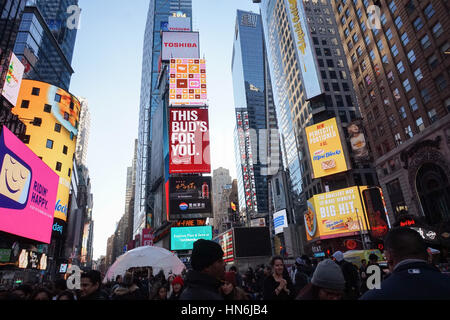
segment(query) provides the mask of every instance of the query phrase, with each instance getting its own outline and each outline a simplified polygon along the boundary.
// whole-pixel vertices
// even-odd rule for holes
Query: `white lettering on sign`
[[[199,156],[201,151],[197,150],[198,147],[202,147],[203,137],[203,133],[208,132],[208,123],[205,121],[198,121],[198,111],[194,110],[177,110],[175,111],[171,111],[172,118],[171,127],[171,151],[173,157]]]

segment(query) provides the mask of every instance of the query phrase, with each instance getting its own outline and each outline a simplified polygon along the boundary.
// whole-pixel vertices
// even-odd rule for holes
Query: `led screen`
[[[200,226],[198,227],[181,227],[171,228],[171,250],[193,250],[193,243],[199,239],[212,240],[212,226]]]

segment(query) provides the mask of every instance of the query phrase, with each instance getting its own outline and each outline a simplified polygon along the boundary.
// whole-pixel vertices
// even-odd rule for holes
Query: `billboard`
[[[363,128],[362,122],[361,120],[357,120],[348,125],[347,130],[354,158],[357,161],[365,161],[370,160],[368,147],[366,141]]]
[[[381,189],[377,187],[366,189],[361,192],[365,207],[371,234],[373,238],[383,239],[387,233],[390,227],[389,222],[387,215],[386,205],[383,198]]]
[[[295,39],[296,49],[300,70],[303,79],[302,83],[306,93],[306,98],[308,100],[323,93],[322,82],[320,81],[318,68],[316,64],[316,59],[311,44],[311,37],[303,5],[303,1],[293,0],[285,0],[285,4],[288,9],[288,16],[292,31]]]
[[[206,70],[206,61],[203,59],[177,58],[179,59],[170,59],[169,102],[169,106],[207,106],[207,93]]]
[[[50,244],[53,222],[55,201],[57,193],[58,183],[58,176],[24,144],[4,126],[0,138],[0,182],[0,210],[1,214],[0,225],[0,230],[9,233],[23,237]]]
[[[189,17],[183,17],[169,16],[168,23],[168,29],[169,31],[180,32],[190,32],[191,30],[191,18]]]
[[[270,238],[270,234],[269,227],[252,227],[248,228],[234,228],[234,249],[236,258],[255,257],[272,256],[272,248]]]
[[[352,187],[316,195],[307,201],[308,208],[304,216],[307,239],[309,241],[316,238],[325,239],[353,235],[361,230],[367,230],[367,227],[363,205],[358,187]]]
[[[193,250],[193,243],[199,239],[212,240],[212,226],[200,226],[196,227],[179,227],[171,228],[171,250]]]
[[[10,62],[2,91],[2,95],[14,106],[16,105],[19,94],[25,67],[15,55],[16,54],[12,53]]]
[[[188,219],[205,218],[212,217],[211,200],[211,177],[193,176],[189,177],[173,177],[169,178],[169,220]]]
[[[170,157],[169,174],[180,173],[211,173],[210,157],[209,126],[208,113],[208,109],[199,109],[169,108],[169,141]]]
[[[199,32],[162,32],[162,46],[161,53],[162,61],[168,61],[174,58],[178,58],[182,57],[185,58],[198,59],[200,58],[199,43]],[[168,27],[170,28],[170,23]]]
[[[275,234],[283,233],[283,229],[288,227],[287,216],[286,211],[285,209],[275,213],[273,216],[273,220],[274,224]]]
[[[44,271],[47,269],[48,263],[47,255],[44,253],[37,252],[24,249],[23,248],[20,255],[18,260],[19,264],[18,267],[22,269],[31,269]]]
[[[350,169],[348,165],[336,120],[336,118],[333,118],[305,128],[308,143],[310,158],[312,164],[313,174],[313,178],[317,179],[318,178],[346,171]]]
[[[233,230],[230,230],[226,232],[221,234],[216,238],[213,240],[216,241],[220,245],[224,253],[223,260],[226,263],[230,263],[234,261],[234,247],[233,234]]]

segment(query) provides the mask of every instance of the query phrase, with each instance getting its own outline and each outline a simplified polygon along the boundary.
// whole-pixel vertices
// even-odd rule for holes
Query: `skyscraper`
[[[218,228],[221,216],[225,213],[221,209],[221,204],[222,196],[224,189],[225,185],[230,185],[232,181],[231,177],[229,174],[229,170],[221,167],[213,171],[212,184],[212,192],[214,223],[214,228],[218,230]]]
[[[87,156],[88,146],[90,131],[91,118],[87,99],[79,97],[79,100],[81,104],[81,109],[80,120],[78,130],[77,144],[76,147],[75,156],[77,164],[87,166]]]
[[[402,213],[424,218],[427,224],[441,227],[445,222],[450,229],[450,154],[448,146],[449,137],[450,111],[449,69],[450,65],[450,35],[448,31],[450,27],[449,2],[436,0],[425,1],[399,0],[332,2],[339,28],[339,32],[352,73],[353,86],[357,94],[380,183],[383,189],[390,220],[396,222]]]
[[[150,159],[151,149],[152,133],[151,124],[154,113],[159,104],[159,92],[157,83],[159,72],[159,64],[161,52],[161,39],[160,32],[167,24],[169,16],[178,12],[184,13],[188,17],[192,17],[192,0],[150,0],[147,22],[144,39],[140,105],[139,118],[138,141],[136,175],[136,182],[134,214],[134,235],[137,235],[145,227],[146,215],[149,213],[147,203],[149,195]]]

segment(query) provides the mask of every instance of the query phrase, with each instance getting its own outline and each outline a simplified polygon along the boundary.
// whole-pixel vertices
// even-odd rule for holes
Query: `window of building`
[[[385,13],[383,13],[380,17],[381,24],[384,26],[386,23],[387,22]]]
[[[380,124],[378,125],[378,129],[379,135],[382,137],[383,136],[385,132],[384,133],[384,128],[382,124]]]
[[[389,62],[387,55],[383,55],[382,57],[382,61],[384,64],[388,64]]]
[[[356,33],[354,34],[353,34],[352,38],[354,43],[356,44],[357,43],[359,39]]]
[[[340,20],[342,25],[345,25],[346,23],[346,19],[343,15],[341,19],[342,20]]]
[[[322,83],[324,84],[324,87],[325,91],[330,91],[329,84],[326,82]]]
[[[356,12],[359,19],[360,21],[362,17],[362,13],[361,8],[358,8]]]
[[[441,74],[434,80],[437,87],[439,91],[444,91],[444,90],[447,86],[447,81],[444,75],[442,74]]]
[[[369,75],[368,74],[365,78],[365,80],[367,84],[367,85],[371,85],[371,83],[372,83]]]
[[[380,51],[382,51],[384,48],[383,44],[381,39],[377,41],[377,45]]]
[[[327,76],[326,71],[322,70],[321,69],[321,73],[322,79],[327,79]]]
[[[40,88],[35,88],[34,86],[32,89],[32,95],[37,96],[39,96],[40,92]]]
[[[397,29],[400,29],[401,28],[403,24],[401,19],[399,15],[394,21],[397,27]]]
[[[401,98],[400,93],[398,88],[395,88],[393,91],[394,99],[395,97],[396,101],[399,101]]]
[[[363,60],[361,64],[361,70],[364,71],[368,68],[367,67],[365,60]]]
[[[68,177],[72,176],[71,175],[71,168],[69,168],[68,171]]]
[[[402,61],[399,61],[399,63],[397,63],[397,68],[400,74],[401,74],[405,71]]]
[[[423,76],[420,68],[418,68],[414,71],[414,75],[417,81],[418,82],[423,79]]]
[[[30,101],[26,100],[22,100],[21,108],[28,109],[29,107]]]
[[[68,121],[69,119],[69,114],[66,112],[64,112],[64,120]]]
[[[411,109],[413,112],[417,110],[418,108],[417,102],[415,97],[414,97],[410,99],[409,102]]]
[[[349,91],[349,87],[347,83],[345,82],[342,83],[343,89],[343,91],[348,92]]]
[[[402,105],[399,109],[399,114],[400,114],[402,119],[406,119],[407,117],[405,109]]]
[[[53,146],[54,142],[52,140],[48,139],[47,138],[46,147],[46,148],[51,149],[53,149]]]
[[[321,50],[320,48],[316,48],[315,51],[316,49],[316,54],[317,56],[321,56],[322,55]]]
[[[347,38],[348,38],[350,34],[350,30],[349,32],[348,28],[346,28],[344,29],[344,33],[346,37]]]
[[[410,15],[415,12],[415,8],[416,8],[414,4],[414,1],[416,0],[411,0],[406,4],[405,8],[407,11],[408,15]]]
[[[376,60],[375,59],[375,54],[373,50],[371,50],[369,54],[372,61]]]
[[[321,59],[317,59],[318,61],[319,67],[324,67],[324,61]]]
[[[337,59],[337,66],[343,68],[344,67],[344,63],[342,59]]]
[[[402,144],[401,136],[400,133],[396,133],[394,137],[395,139],[396,146],[398,146]]]
[[[421,44],[423,49],[424,49],[428,48],[431,44],[431,42],[427,33],[425,36],[420,39]]]
[[[423,27],[423,23],[420,17],[418,17],[414,20],[413,24],[416,31],[418,31]]]
[[[412,136],[414,135],[410,125],[409,124],[406,128],[405,126],[405,134],[407,139],[414,137]]]
[[[49,113],[51,113],[51,106],[47,104],[45,104],[44,107],[44,112]]]
[[[337,79],[337,75],[335,71],[329,71],[330,75],[330,78],[333,79]]]
[[[331,56],[331,50],[328,48],[324,48],[324,52],[325,56]]]
[[[431,99],[429,92],[427,88],[425,88],[421,90],[421,94],[423,101],[425,104],[429,102]]]
[[[395,12],[397,9],[396,5],[394,0],[392,0],[389,4],[389,8],[391,12],[391,13],[395,13]]]
[[[313,37],[313,42],[315,45],[319,45],[319,41],[317,37]]]
[[[420,118],[416,119],[416,124],[420,132],[424,130],[425,129],[425,125],[423,121],[422,117],[418,117]]]
[[[411,90],[411,86],[408,79],[406,79],[403,81],[403,85],[404,87],[406,92],[409,92]]]
[[[386,37],[388,38],[389,42],[392,38],[393,37],[392,32],[389,28],[386,32]]]
[[[426,15],[427,19],[429,19],[434,15],[435,11],[431,3],[424,9],[424,14]]]
[[[364,33],[367,29],[366,24],[365,25],[364,21],[360,24],[361,27],[361,29]]]
[[[343,123],[347,123],[348,121],[348,119],[345,111],[339,111],[339,117],[341,122]]]
[[[401,40],[404,46],[405,46],[409,43],[409,39],[407,33],[408,32],[404,32],[401,36]]]
[[[437,38],[443,33],[443,29],[440,23],[438,22],[434,27],[433,25],[432,31],[434,35],[435,38]]]
[[[429,111],[428,112],[428,116],[430,120],[431,123],[435,123],[433,122],[437,121],[437,115],[436,108],[435,110],[434,108]]]
[[[352,20],[350,20],[349,25],[350,30],[353,30],[354,28],[354,24]]]
[[[446,55],[446,52],[450,52],[449,47],[450,49],[450,45],[449,42],[447,42],[441,46],[440,49],[441,53],[445,55]]]
[[[416,58],[413,50],[410,50],[407,55],[409,60],[411,64],[415,62],[416,60]]]
[[[431,70],[433,70],[437,67],[439,62],[437,57],[436,54],[434,54],[428,58],[427,61],[428,64]]]
[[[340,77],[342,80],[346,80],[347,78],[347,73],[344,71],[341,70],[339,71]]]
[[[398,49],[395,43],[391,48],[392,55],[395,57],[397,56],[399,52],[398,53]]]
[[[355,63],[357,62],[357,58],[355,54],[352,54],[351,59],[352,57],[352,62]]]
[[[397,126],[397,122],[394,115],[392,113],[389,117],[390,126],[393,128],[395,128]]]
[[[389,73],[388,71],[387,77],[390,84],[392,84],[394,80],[393,72],[391,70]]]
[[[61,132],[61,125],[59,123],[55,123],[54,131],[57,132]]]
[[[361,56],[363,52],[360,46],[359,48],[358,46],[357,51],[358,56]]]
[[[68,147],[67,146],[63,146],[63,154],[67,155],[68,151]]]
[[[62,166],[63,165],[59,162],[56,163],[56,169],[55,167],[56,171],[61,172]]]
[[[370,38],[370,37],[371,36],[367,35],[364,40],[367,46],[368,45],[369,45],[371,41]]]
[[[346,97],[347,106],[352,107],[353,105],[353,101],[351,96],[349,95],[344,96]],[[350,111],[350,114],[352,114],[352,112],[355,113],[352,111]]]
[[[333,89],[335,92],[339,92],[340,90],[339,84],[337,83],[332,83]]]
[[[57,102],[61,102],[61,95],[57,94],[55,94],[55,101]]]

